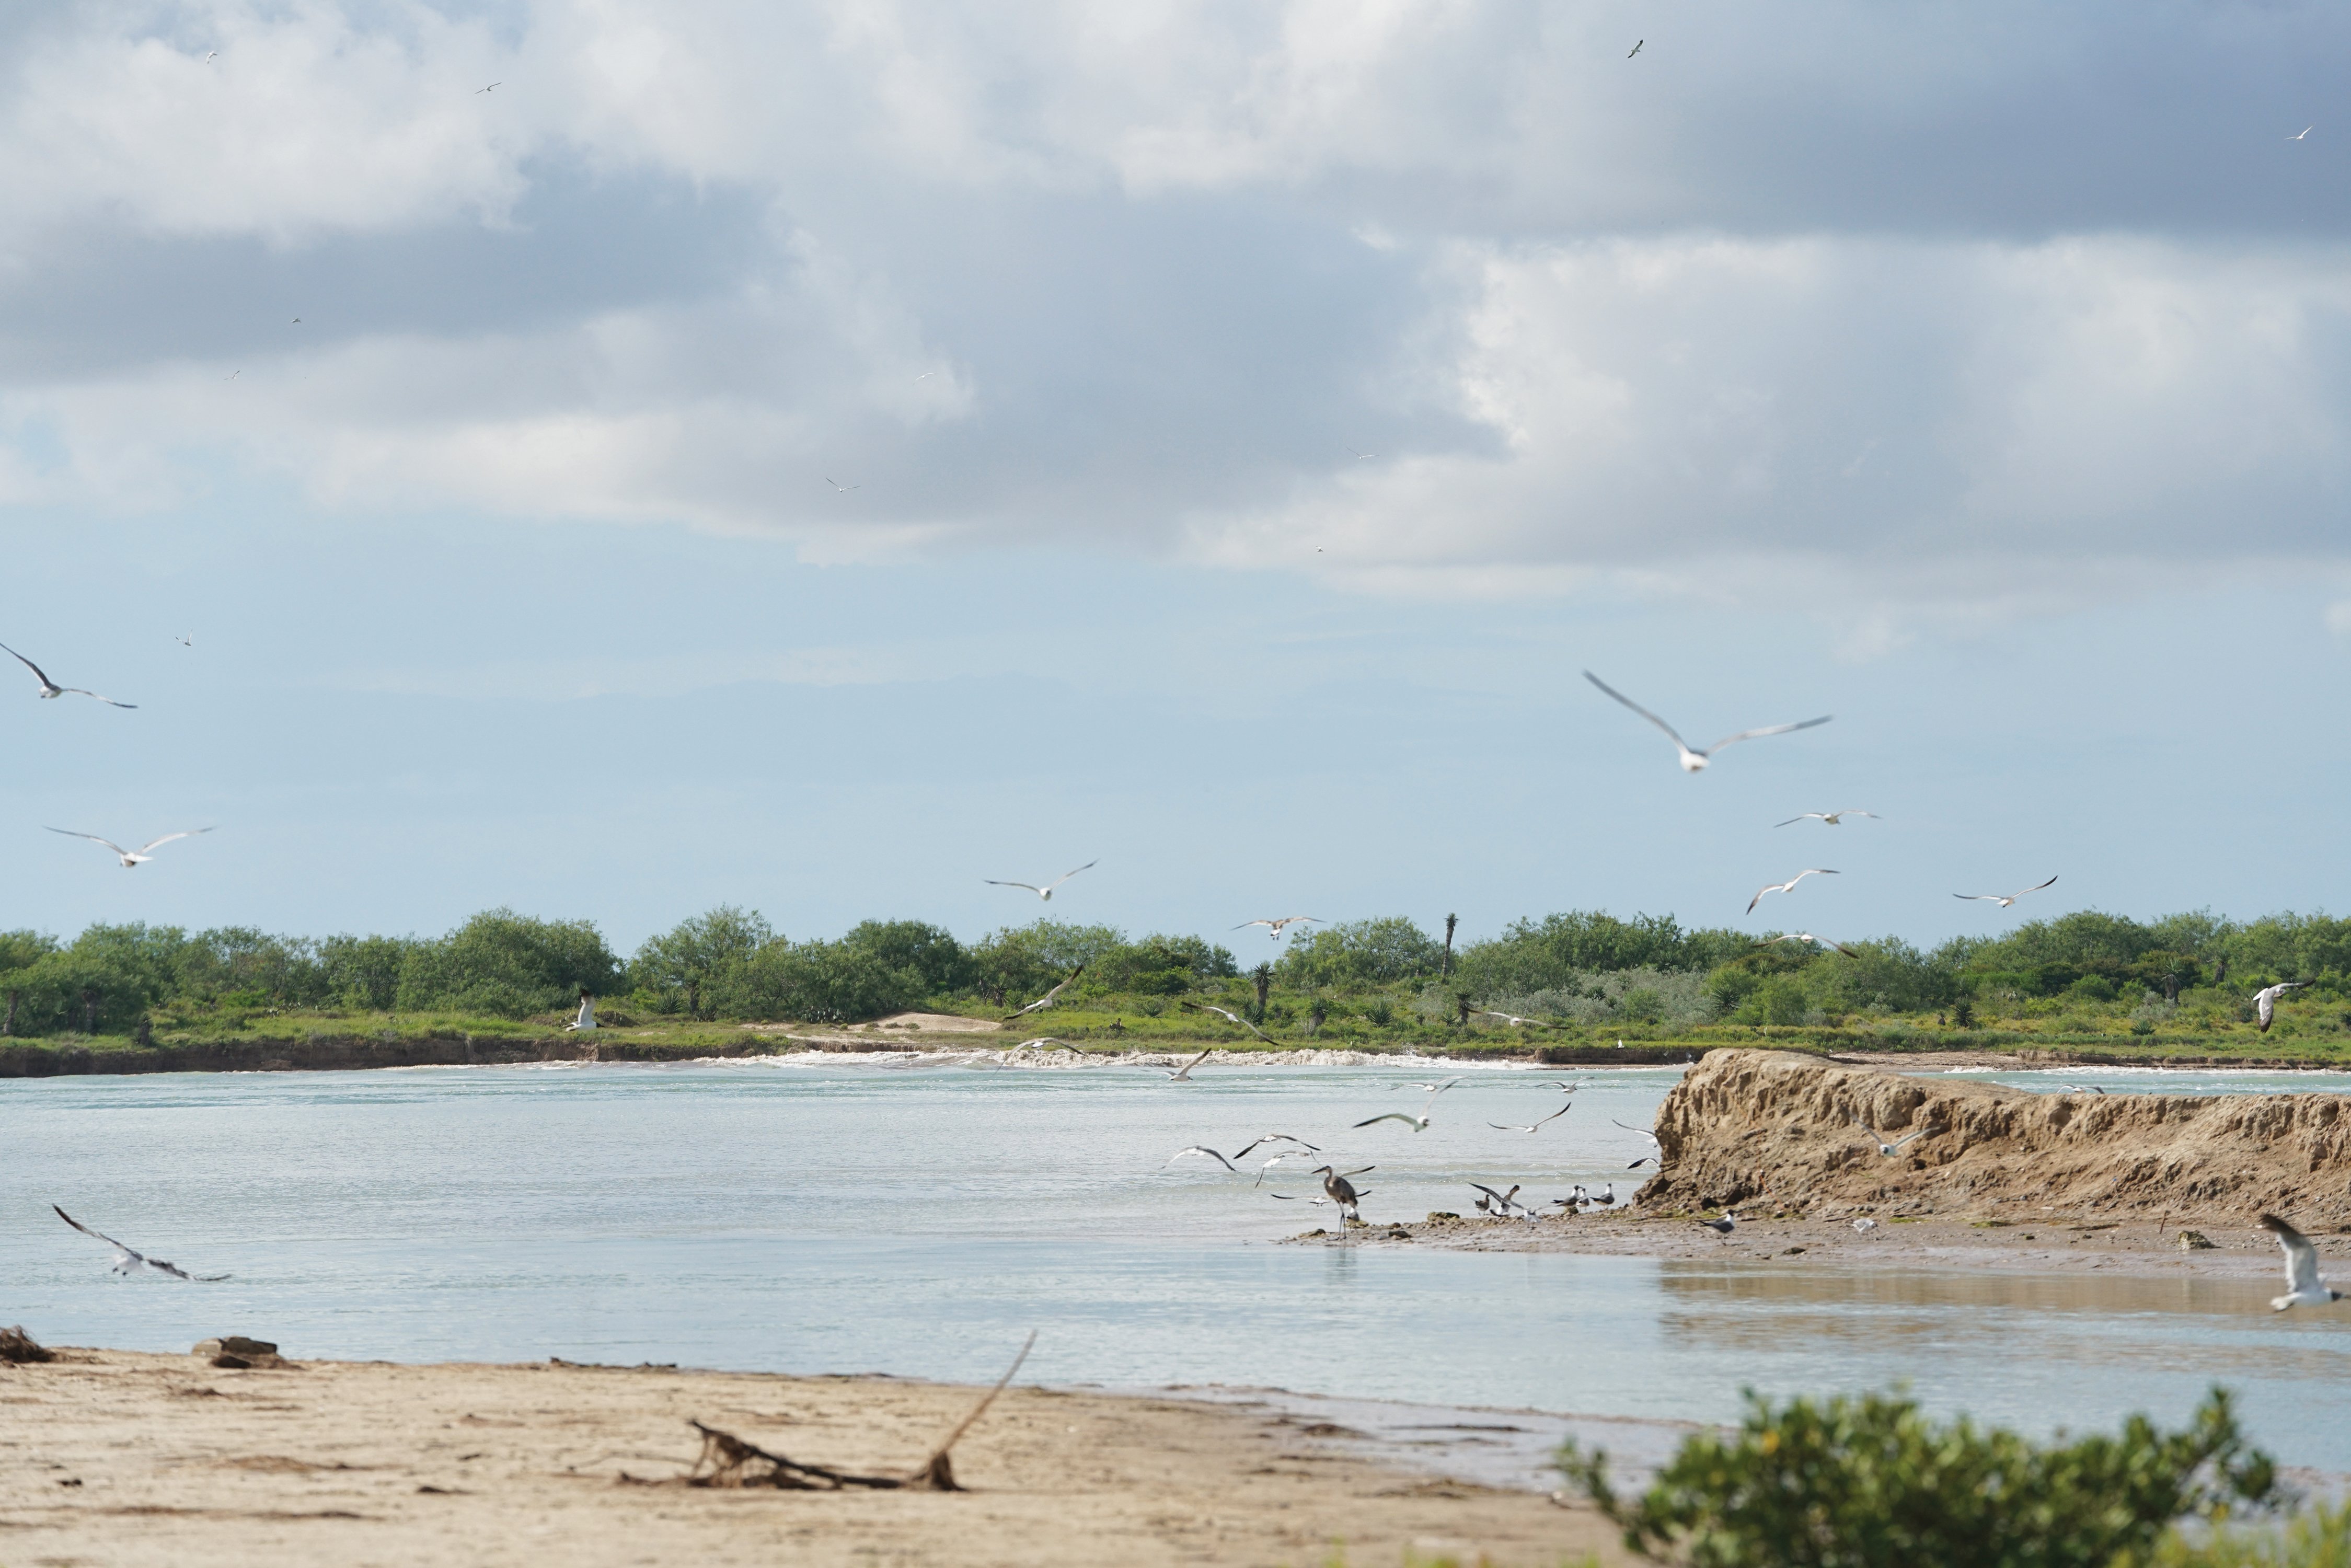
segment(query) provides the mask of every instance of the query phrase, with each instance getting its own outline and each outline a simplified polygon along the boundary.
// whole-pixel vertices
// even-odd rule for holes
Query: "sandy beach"
[[[1627,1561],[1603,1521],[1531,1491],[1483,1487],[1364,1457],[1343,1432],[1266,1405],[1009,1388],[953,1450],[963,1491],[714,1490],[678,1486],[702,1449],[694,1419],[796,1459],[862,1473],[904,1473],[971,1410],[978,1390],[873,1377],[795,1377],[649,1368],[303,1362],[284,1369],[221,1370],[194,1356],[55,1348],[56,1362],[0,1367],[0,1562],[28,1564],[627,1564],[652,1563],[1257,1564],[1395,1564],[1408,1553],[1497,1564],[1552,1564],[1590,1550],[1608,1563]]]

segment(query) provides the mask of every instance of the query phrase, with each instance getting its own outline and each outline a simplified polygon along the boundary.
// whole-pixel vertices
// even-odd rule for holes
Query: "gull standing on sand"
[[[2307,988],[2309,982],[2283,982],[2260,990],[2252,999],[2260,1032],[2267,1033],[2273,1023],[2276,1003],[2290,990]]]
[[[228,1275],[195,1276],[165,1260],[150,1258],[121,1243],[75,1220],[54,1203],[52,1207],[65,1222],[77,1230],[104,1242],[115,1250],[115,1258],[111,1271],[127,1276],[145,1271],[158,1272],[185,1281],[200,1282],[215,1282],[227,1279]]]
[[[2262,1213],[2258,1218],[2259,1227],[2276,1235],[2286,1260],[2287,1293],[2270,1301],[2273,1310],[2282,1312],[2297,1305],[2325,1305],[2343,1299],[2343,1293],[2328,1287],[2319,1275],[2319,1259],[2314,1246],[2291,1224],[2273,1214]]]
[[[1609,696],[1651,722],[1667,734],[1677,748],[1679,764],[1686,772],[1695,774],[1708,767],[1714,754],[1729,745],[1748,739],[1777,735],[1812,727],[1830,722],[1833,715],[1794,723],[1744,730],[1719,739],[1705,749],[1691,748],[1667,721],[1622,695],[1587,670],[1584,677]]]
[[[1844,817],[1858,817],[1877,820],[1876,813],[1852,809],[1825,812],[1807,812],[1775,824],[1774,827],[1782,827],[1806,820],[1818,820],[1831,826],[1838,825]]]
[[[66,695],[82,695],[120,708],[135,709],[137,705],[123,703],[87,689],[62,686],[52,681],[34,662],[5,644],[0,644],[0,650],[8,653],[34,674],[41,687],[40,698],[54,699]]]
[[[168,842],[213,831],[213,827],[168,834],[144,844],[134,852],[100,836],[49,827],[46,831],[100,843],[117,854],[123,867],[129,869],[153,859],[151,852]]]
[[[1287,917],[1257,919],[1242,923],[1229,929],[1238,930],[1260,925],[1269,926],[1270,937],[1278,939],[1285,927],[1294,924],[1310,923],[1321,923],[1319,917],[1290,916]]]
[[[1213,1048],[1206,1048],[1196,1056],[1175,1070],[1166,1072],[1166,1077],[1172,1081],[1189,1082],[1192,1070],[1205,1061]]]
[[[1210,1004],[1197,1004],[1188,1001],[1179,1002],[1179,1007],[1186,1010],[1212,1012],[1238,1026],[1246,1029],[1259,1039],[1270,1044],[1275,1043],[1252,1023],[1230,1010]]]
[[[1750,900],[1746,912],[1750,914],[1761,898],[1769,894],[1791,892],[1804,877],[1814,874],[1841,874],[1838,871],[1823,868],[1808,868],[1784,883],[1768,885],[1759,890]]]
[[[1734,1231],[1740,1218],[1735,1212],[1726,1211],[1719,1218],[1711,1219],[1701,1218],[1698,1223],[1720,1236],[1728,1239]]]
[[[2053,884],[2059,877],[2053,875],[2045,882],[2008,895],[1990,894],[1978,894],[1974,895],[1956,894],[1952,896],[1966,901],[1994,901],[2003,909],[2012,906],[2018,899],[2032,892],[2041,891]]]
[[[1515,1125],[1498,1124],[1489,1124],[1489,1127],[1499,1130],[1533,1134],[1544,1124],[1568,1113],[1573,1108],[1571,1103],[1562,1106],[1531,1125]]]
[[[1001,881],[995,879],[982,879],[989,885],[1011,886],[1037,893],[1043,901],[1050,902],[1053,890],[1081,872],[1098,864],[1098,860],[1076,868],[1041,887],[1016,881]]]
[[[1881,1156],[1893,1157],[1908,1143],[1937,1130],[1932,1127],[1921,1127],[1891,1143],[1864,1122],[1857,1118],[1853,1124],[1868,1134]]]
[[[1086,965],[1081,964],[1067,977],[1053,987],[1037,1000],[1008,1016],[1007,1021],[1054,1005],[1062,990],[1082,974]]]

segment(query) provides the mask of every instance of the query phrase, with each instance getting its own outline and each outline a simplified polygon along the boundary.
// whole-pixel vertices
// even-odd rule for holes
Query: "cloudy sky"
[[[904,915],[973,935],[1038,910],[981,878],[1041,879],[1100,856],[1052,913],[1142,929],[1209,930],[1263,914],[1461,915],[1468,932],[1573,906],[1734,924],[1757,884],[1834,866],[1746,924],[1935,939],[2020,918],[1949,897],[2063,877],[2032,912],[2317,909],[2340,894],[2351,666],[2351,124],[2325,121],[2351,68],[2351,16],[2313,4],[1918,5],[1529,0],[1156,5],[313,0],[136,5],[85,0],[0,13],[0,641],[139,708],[1,700],[5,924],[70,932],[91,919],[433,932],[489,904],[596,919],[622,946],[719,901],[755,905],[794,936]],[[1690,779],[1662,737],[1583,683],[1591,667],[1695,739],[1828,713],[1834,725],[1738,747]],[[218,822],[132,873],[45,824],[133,840]],[[1885,821],[1773,830],[1781,817],[1844,806]]]

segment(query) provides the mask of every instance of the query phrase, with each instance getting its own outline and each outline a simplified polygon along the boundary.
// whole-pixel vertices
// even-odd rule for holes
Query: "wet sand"
[[[304,1363],[286,1370],[220,1370],[194,1357],[58,1348],[56,1363],[0,1366],[0,1562],[15,1564],[541,1564],[727,1563],[1155,1564],[1324,1564],[1336,1546],[1358,1567],[1418,1557],[1547,1566],[1591,1550],[1611,1563],[1629,1561],[1603,1521],[1536,1492],[1447,1479],[1369,1453],[1362,1432],[1235,1391],[1227,1403],[1011,1387],[954,1448],[955,1473],[968,1492],[712,1490],[638,1483],[684,1476],[701,1449],[694,1418],[795,1458],[868,1474],[906,1472],[972,1407],[977,1390],[872,1377],[813,1377],[575,1366]]]
[[[1878,1266],[2047,1273],[2095,1270],[2158,1278],[2189,1276],[2246,1280],[2251,1284],[2283,1283],[2283,1259],[2275,1239],[2241,1219],[2180,1217],[2157,1223],[2137,1217],[2120,1222],[2076,1216],[1986,1223],[1963,1217],[1881,1218],[1868,1230],[1855,1231],[1850,1220],[1745,1212],[1732,1235],[1721,1236],[1691,1218],[1617,1210],[1562,1218],[1498,1220],[1471,1213],[1460,1219],[1351,1227],[1346,1246],[1429,1246],[1468,1250],[1538,1251],[1834,1267]],[[2351,1280],[2351,1234],[2314,1237],[2330,1278]],[[1291,1237],[1292,1244],[1334,1246],[1342,1244],[1328,1229]],[[2183,1250],[2180,1232],[2192,1230],[2212,1245]]]

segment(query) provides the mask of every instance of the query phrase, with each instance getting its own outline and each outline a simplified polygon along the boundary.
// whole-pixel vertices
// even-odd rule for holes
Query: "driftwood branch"
[[[907,1476],[866,1476],[793,1459],[695,1420],[688,1422],[703,1437],[703,1448],[691,1471],[680,1479],[686,1486],[727,1489],[763,1487],[783,1490],[840,1490],[848,1489],[959,1490],[949,1456],[954,1446],[982,1416],[1022,1365],[1037,1337],[1033,1329],[1013,1363],[959,1424],[933,1450],[921,1468]]]

